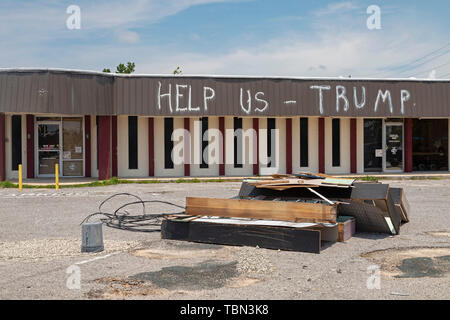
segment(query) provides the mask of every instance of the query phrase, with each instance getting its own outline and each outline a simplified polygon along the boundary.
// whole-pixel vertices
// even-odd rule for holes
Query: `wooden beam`
[[[336,219],[337,205],[329,205],[317,203],[290,202],[284,201],[247,200],[237,199],[201,198],[193,197],[186,197],[186,214],[191,215],[249,218],[258,219],[267,219],[300,222],[312,222],[335,223]]]
[[[301,252],[320,253],[321,247],[321,231],[299,228],[293,228],[251,225],[227,224],[200,222],[194,220],[190,222],[178,222],[168,219],[162,221],[161,230],[161,235],[162,239],[180,240],[206,243],[217,244],[247,246],[264,248],[296,251]]]

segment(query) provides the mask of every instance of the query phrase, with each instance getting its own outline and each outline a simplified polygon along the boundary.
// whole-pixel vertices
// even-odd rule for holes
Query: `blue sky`
[[[226,0],[129,0],[67,1],[45,0],[34,1],[16,0],[1,0],[0,5],[0,68],[19,67],[66,68],[101,71],[105,66],[113,70],[119,62],[135,61],[137,73],[170,73],[178,66],[187,74],[269,75],[290,76],[320,76],[450,78],[450,0],[423,1],[419,0],[350,1]],[[78,5],[81,10],[81,28],[72,30],[65,27],[70,14],[65,13],[69,5]],[[380,6],[381,29],[368,30],[366,22],[370,15],[366,11],[370,5]]]

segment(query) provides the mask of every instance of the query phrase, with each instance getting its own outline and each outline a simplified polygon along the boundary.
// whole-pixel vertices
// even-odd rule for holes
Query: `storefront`
[[[57,163],[62,177],[98,177],[103,180],[113,176],[123,177],[244,176],[309,171],[336,174],[358,173],[362,174],[411,172],[416,171],[449,172],[449,150],[450,81],[427,80],[314,79],[264,77],[119,75],[69,70],[10,70],[0,70],[0,180],[17,178],[17,165],[22,164],[26,178],[52,177]]]
[[[36,147],[35,162],[35,171],[38,177],[45,177],[54,176],[55,172],[55,164],[59,164],[59,174],[63,177],[84,177],[84,134],[83,117],[36,117],[35,142]]]

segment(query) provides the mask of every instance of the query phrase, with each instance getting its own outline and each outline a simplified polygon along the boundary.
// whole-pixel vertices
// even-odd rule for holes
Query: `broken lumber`
[[[390,192],[396,208],[399,213],[402,217],[402,222],[409,222],[408,214],[409,210],[409,204],[407,200],[404,192],[402,188],[389,188]]]
[[[238,221],[226,223],[221,223],[195,220],[185,223],[176,221],[175,219],[166,219],[162,221],[161,230],[161,235],[162,239],[167,239],[197,242],[215,244],[259,247],[261,248],[287,250],[293,251],[315,253],[320,253],[323,239],[321,229],[292,227],[248,224],[243,221]],[[337,234],[337,224],[322,228],[326,228],[328,233],[327,237],[332,239],[331,234]]]
[[[350,216],[339,216],[337,220],[338,226],[338,237],[337,241],[339,242],[343,242],[349,239],[355,234],[356,230],[356,225],[355,218]]]
[[[203,198],[192,197],[186,197],[186,215],[193,215],[246,218],[259,219],[266,219],[299,222],[316,222],[335,223],[337,214],[337,204],[333,205],[317,203],[291,202],[283,201],[250,200],[236,199]]]

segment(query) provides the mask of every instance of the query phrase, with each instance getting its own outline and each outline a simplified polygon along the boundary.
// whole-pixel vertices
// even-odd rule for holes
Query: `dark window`
[[[364,172],[382,172],[382,119],[365,119],[364,122]]]
[[[332,167],[336,167],[340,166],[340,119],[332,119]]]
[[[234,117],[234,168],[242,168],[243,166],[243,158],[242,145],[243,141],[242,122],[242,118]]]
[[[448,119],[413,119],[412,128],[412,147],[413,167],[413,171],[448,171]]]
[[[200,168],[208,168],[208,156],[207,151],[208,143],[209,141],[207,132],[208,130],[208,117],[202,117],[201,119],[200,117],[201,125],[201,161]]]
[[[275,150],[275,133],[274,131],[276,126],[275,123],[275,118],[268,118],[267,121],[267,154],[268,162],[267,167],[271,167],[274,166],[274,162],[271,156],[275,157],[275,152],[271,152]]]
[[[165,169],[172,169],[174,168],[174,164],[172,158],[172,152],[173,150],[174,144],[172,140],[173,128],[174,130],[173,118],[164,118],[164,153]]]
[[[308,157],[309,159],[308,150],[308,118],[300,118],[300,167],[308,167]]]
[[[128,151],[129,165],[129,169],[138,169],[138,120],[137,116],[129,116],[128,119]]]
[[[20,115],[13,115],[12,118],[12,144],[11,142],[12,150],[12,170],[18,170],[18,166],[22,163],[22,127],[21,122],[22,116]]]

